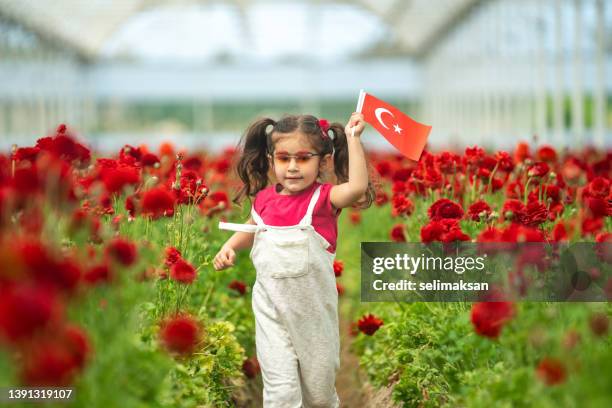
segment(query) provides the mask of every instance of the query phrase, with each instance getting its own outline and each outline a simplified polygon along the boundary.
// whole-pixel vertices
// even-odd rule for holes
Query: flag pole
[[[365,95],[365,93],[363,89],[360,89],[360,93],[358,99],[356,110],[356,112],[361,113],[362,105],[363,107],[363,102]],[[351,137],[354,137],[355,126],[352,127]]]

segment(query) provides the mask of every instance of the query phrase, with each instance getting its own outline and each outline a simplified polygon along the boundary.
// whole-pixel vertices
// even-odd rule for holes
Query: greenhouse
[[[0,0],[0,405],[88,407],[391,408],[402,407],[612,407],[612,71],[612,2],[595,0]]]

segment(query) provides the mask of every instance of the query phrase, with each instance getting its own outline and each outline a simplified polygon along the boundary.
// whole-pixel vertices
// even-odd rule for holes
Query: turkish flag
[[[357,111],[363,113],[365,121],[371,125],[395,147],[404,155],[410,159],[418,161],[426,143],[432,126],[422,124],[414,120],[393,106],[361,90]]]

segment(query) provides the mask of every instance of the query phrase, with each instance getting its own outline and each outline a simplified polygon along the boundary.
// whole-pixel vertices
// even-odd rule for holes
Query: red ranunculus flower
[[[150,153],[146,153],[142,156],[141,161],[141,165],[151,167],[158,163],[160,163],[160,159],[154,154]]]
[[[554,148],[550,146],[546,145],[545,146],[541,146],[538,150],[536,154],[537,159],[541,161],[554,163],[557,159],[557,154]]]
[[[0,297],[0,339],[4,339],[10,343],[16,343],[31,338],[35,332],[39,331],[53,321],[59,319],[62,313],[62,308],[56,295],[54,290],[42,285],[19,284],[5,289]]]
[[[196,278],[196,271],[194,267],[188,262],[181,258],[174,263],[171,268],[170,273],[170,278],[179,282],[187,284],[191,284]]]
[[[567,375],[565,367],[558,359],[548,357],[541,360],[536,369],[536,374],[545,384],[549,386],[556,385],[562,383],[566,380]]]
[[[176,263],[182,256],[180,251],[174,247],[167,247],[165,250],[165,260],[164,262],[167,267],[170,267]]]
[[[174,203],[175,203],[173,195],[164,187],[157,187],[145,192],[141,201],[142,213],[153,218],[158,218],[162,216],[172,216],[174,213]]]
[[[336,282],[336,286],[338,294],[338,296],[342,296],[344,294],[345,290],[345,288],[338,282]]]
[[[199,343],[201,329],[199,323],[192,316],[184,314],[173,317],[168,319],[161,324],[160,339],[165,348],[171,352],[175,352],[181,354],[189,354],[193,352]]]
[[[502,207],[502,214],[504,219],[508,219],[517,221],[521,219],[523,215],[525,210],[525,206],[520,200],[514,199],[509,199],[505,201]]]
[[[102,264],[91,267],[83,274],[83,279],[86,283],[90,284],[94,284],[108,282],[112,281],[112,273],[110,267],[106,264]]]
[[[514,315],[514,305],[510,302],[479,302],[472,305],[471,316],[472,323],[477,334],[491,338],[498,338],[503,327]]]
[[[382,320],[371,314],[363,316],[358,322],[358,329],[363,333],[370,336],[372,335],[384,324]]]
[[[408,197],[401,193],[393,194],[392,203],[392,216],[406,215],[407,216],[411,215],[414,210],[414,205],[412,201]]]
[[[247,285],[242,281],[234,280],[227,286],[231,289],[234,290],[240,294],[240,295],[244,295],[246,292]]]
[[[404,232],[404,225],[402,224],[396,224],[392,229],[390,233],[391,239],[396,242],[405,242],[406,238]]]
[[[464,214],[462,207],[458,204],[450,200],[445,198],[441,198],[432,204],[428,210],[428,215],[432,221],[438,221],[442,219],[461,219]]]
[[[537,201],[532,201],[526,206],[523,213],[521,217],[517,220],[527,226],[535,226],[539,225],[547,220],[548,215],[548,211],[545,205]]]
[[[242,367],[242,370],[246,377],[250,378],[254,378],[259,374],[260,370],[260,366],[259,364],[256,356],[253,356],[244,360]]]
[[[351,223],[355,225],[360,223],[361,221],[361,213],[358,211],[352,210],[354,211],[351,211],[349,216]]]
[[[390,175],[392,170],[391,164],[387,161],[381,161],[377,163],[375,167],[377,171],[381,177],[386,177]]]
[[[135,244],[125,239],[121,238],[114,238],[109,244],[106,249],[106,255],[125,266],[129,266],[133,264],[136,260],[137,256],[137,250]]]
[[[61,339],[55,338],[45,338],[29,347],[23,362],[20,374],[21,381],[29,386],[67,386],[71,384],[79,369],[77,358],[71,345]]]
[[[514,163],[512,158],[507,152],[503,151],[498,151],[495,155],[495,160],[497,161],[498,167],[499,170],[507,172],[511,172],[514,168]]]
[[[587,194],[593,197],[602,199],[606,199],[610,194],[610,181],[603,177],[596,177],[590,181],[585,192]]]
[[[383,191],[377,191],[375,199],[375,204],[378,206],[382,206],[385,204],[389,201],[388,195]]]
[[[482,219],[486,221],[488,217],[491,213],[491,208],[484,200],[480,200],[473,203],[469,208],[467,214],[468,218],[474,221],[479,221]]]
[[[519,162],[519,163],[523,162],[526,158],[530,157],[529,146],[528,144],[524,142],[519,142],[521,143],[518,143],[514,152],[514,158],[515,162]]]
[[[340,277],[341,276],[344,269],[344,264],[342,261],[338,260],[334,260],[333,265],[333,269],[336,277]]]
[[[550,169],[548,165],[544,162],[537,162],[530,166],[527,172],[528,177],[535,177],[539,178],[543,177],[548,173]]]
[[[112,169],[102,169],[101,176],[103,182],[106,189],[109,194],[120,193],[125,186],[130,185],[137,185],[140,181],[140,176],[138,168],[130,166],[123,166]]]
[[[569,239],[568,233],[563,222],[561,221],[560,221],[556,223],[551,232],[551,235],[552,241],[557,242],[564,241],[568,241]]]

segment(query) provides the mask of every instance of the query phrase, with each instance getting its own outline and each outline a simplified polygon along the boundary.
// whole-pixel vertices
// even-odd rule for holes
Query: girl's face
[[[329,165],[330,155],[321,158],[309,142],[307,136],[297,131],[286,134],[273,134],[274,150],[270,159],[270,164],[275,174],[277,182],[283,186],[283,190],[279,193],[288,195],[298,193],[309,187],[316,181],[320,171]]]

